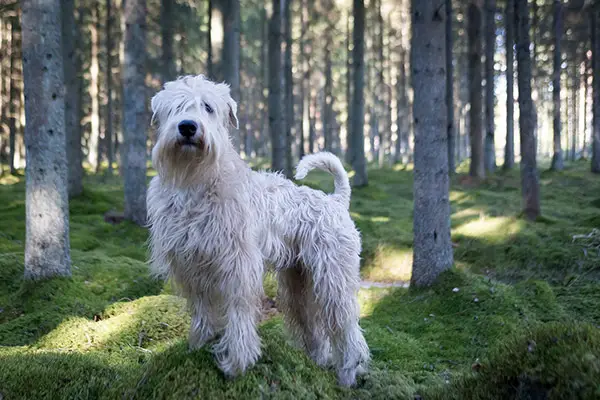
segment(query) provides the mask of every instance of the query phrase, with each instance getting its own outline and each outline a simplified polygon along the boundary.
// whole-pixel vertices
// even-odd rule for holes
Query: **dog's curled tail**
[[[333,175],[335,188],[334,194],[339,200],[345,204],[346,208],[349,208],[350,202],[351,189],[348,176],[339,158],[333,154],[328,152],[318,152],[320,153],[310,154],[303,157],[298,164],[296,170],[295,179],[298,180],[305,178],[308,173],[315,168],[326,171]]]

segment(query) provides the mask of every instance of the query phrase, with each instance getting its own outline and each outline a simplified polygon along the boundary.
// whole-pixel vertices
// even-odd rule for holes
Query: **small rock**
[[[435,317],[435,315],[433,314],[429,314],[429,317]]]
[[[424,321],[427,322],[428,322],[428,318],[424,318]]]
[[[479,319],[477,315],[475,315],[474,318],[474,320],[478,320]]]
[[[457,287],[456,287],[451,290],[455,293],[459,292],[460,289]]]
[[[536,344],[536,342],[532,340],[529,340],[528,343],[528,347],[527,349],[529,353],[531,353],[535,350]]]
[[[472,300],[476,303],[480,302],[478,301],[480,300],[476,297]]]

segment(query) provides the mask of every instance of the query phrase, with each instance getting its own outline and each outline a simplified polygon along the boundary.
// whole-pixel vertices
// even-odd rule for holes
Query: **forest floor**
[[[23,178],[0,177],[0,399],[86,398],[310,399],[335,398],[370,399],[457,398],[600,398],[600,231],[600,179],[588,172],[588,163],[578,163],[559,173],[541,172],[542,218],[533,224],[519,218],[521,202],[518,170],[493,175],[484,182],[474,183],[459,173],[451,186],[452,228],[456,267],[444,273],[437,284],[426,290],[407,289],[403,283],[410,279],[412,231],[412,173],[409,168],[370,169],[370,187],[354,190],[351,211],[364,239],[363,288],[360,292],[363,326],[373,357],[370,373],[360,379],[357,389],[339,389],[333,372],[321,370],[298,351],[288,345],[280,317],[268,301],[260,332],[264,346],[262,358],[246,375],[231,381],[224,379],[207,350],[188,352],[186,341],[189,318],[183,301],[173,294],[171,286],[151,279],[147,273],[146,231],[126,222],[118,223],[105,218],[106,212],[122,210],[122,189],[118,178],[86,177],[84,194],[71,202],[72,279],[57,279],[34,284],[22,282],[25,229],[24,186]],[[330,175],[315,172],[310,174],[306,183],[329,192],[333,186]],[[266,293],[273,298],[276,289],[273,277],[266,277]]]

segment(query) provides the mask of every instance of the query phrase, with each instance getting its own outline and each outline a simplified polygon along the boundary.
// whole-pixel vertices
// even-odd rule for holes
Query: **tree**
[[[482,24],[482,13],[481,0],[471,0],[468,7],[468,45],[469,49],[468,56],[468,65],[470,113],[470,126],[471,154],[470,175],[474,177],[481,178],[485,178],[484,157],[484,148],[482,118],[482,68],[481,64],[482,50],[482,42],[481,38]]]
[[[80,64],[78,50],[76,46],[77,29],[74,12],[74,0],[61,1],[62,23],[63,56],[65,91],[65,127],[67,152],[68,180],[68,193],[70,198],[80,195],[83,189],[82,181],[83,175],[83,169],[81,161],[81,130],[79,118],[79,108],[81,107],[79,93],[79,68]]]
[[[521,149],[521,161],[520,166],[524,216],[530,220],[534,220],[542,214],[540,208],[539,185],[536,157],[536,145],[534,133],[535,121],[531,89],[531,74],[532,68],[531,64],[529,31],[530,27],[529,20],[529,13],[527,0],[515,0],[517,42],[516,40],[519,95],[519,108],[520,112],[519,121]]]
[[[25,0],[21,2],[22,18],[22,42],[26,124],[25,128],[26,158],[26,215],[25,278],[34,280],[56,276],[70,276],[69,220],[66,155],[64,82],[63,57],[61,34],[61,2],[57,0],[39,1]]]
[[[99,55],[100,45],[98,27],[99,14],[98,5],[95,1],[91,7],[91,19],[89,28],[91,41],[91,61],[90,68],[89,93],[91,100],[91,131],[88,143],[87,161],[93,169],[97,171],[99,164],[100,153],[99,149],[100,143],[100,112],[99,103],[100,81]]]
[[[505,24],[506,34],[506,59],[507,67],[506,71],[507,99],[506,113],[507,125],[506,139],[503,168],[506,170],[512,169],[514,165],[514,0],[506,0]]]
[[[496,34],[495,31],[495,22],[496,0],[485,0],[485,78],[486,82],[485,91],[485,109],[486,129],[484,159],[485,169],[488,173],[496,170],[495,151],[495,146],[494,101],[495,97],[494,88],[494,61]]]
[[[19,58],[21,58],[21,54],[19,50],[21,47],[21,30],[18,25],[18,16],[13,19],[11,26],[11,38],[10,65],[10,75],[9,106],[8,110],[9,118],[9,162],[11,174],[16,174],[17,170],[15,161],[17,151],[16,147],[17,133],[18,108],[20,101],[21,94],[18,76],[18,68]]]
[[[125,25],[123,76],[123,105],[124,109],[123,124],[123,130],[125,143],[122,163],[124,164],[125,218],[139,225],[146,224],[146,127],[148,122],[146,116],[146,104],[147,94],[145,84],[146,68],[146,0],[126,0],[124,9]]]
[[[592,146],[591,169],[592,173],[600,173],[600,6],[596,4],[591,7],[592,43],[592,51],[593,97],[593,115],[592,138]]]
[[[272,143],[272,169],[275,171],[283,171],[287,176],[292,173],[286,170],[286,139],[284,129],[284,121],[282,111],[282,91],[283,71],[281,65],[281,53],[282,33],[281,26],[282,20],[280,0],[273,0],[273,9],[271,18],[269,22],[268,52],[269,64],[269,86],[268,103],[269,125]]]
[[[161,0],[160,20],[162,44],[161,43],[162,51],[162,79],[163,83],[173,80],[176,76],[176,72],[175,57],[173,47],[173,43],[174,29],[173,25],[175,21],[174,9],[174,0]]]
[[[106,109],[106,125],[105,136],[108,167],[106,172],[109,176],[113,174],[114,151],[113,140],[113,95],[112,88],[113,84],[112,61],[113,44],[112,35],[112,0],[106,0],[106,81],[106,94],[107,98]]]
[[[240,99],[240,4],[239,0],[225,0],[223,10],[223,27],[224,31],[222,55],[222,63],[224,76],[224,80],[230,85],[232,98],[239,103]],[[235,149],[240,152],[241,141],[239,129],[234,128],[230,131]]]
[[[294,125],[294,105],[293,82],[292,57],[292,33],[291,4],[291,0],[284,0],[284,13],[283,17],[284,23],[284,36],[285,40],[284,63],[284,95],[285,117],[285,123],[286,153],[285,157],[286,161],[286,167],[285,171],[290,174],[287,178],[291,178],[293,169],[292,144],[293,140],[292,133],[292,129]]]
[[[440,273],[453,265],[453,254],[450,235],[450,214],[448,160],[447,121],[446,109],[442,103],[446,92],[446,60],[445,47],[446,43],[444,18],[434,1],[412,0],[412,23],[413,31],[411,45],[412,84],[414,91],[413,113],[415,134],[414,207],[414,250],[411,284],[417,286],[427,286],[432,284]]]
[[[561,71],[562,57],[561,53],[562,27],[562,0],[554,0],[553,5],[553,12],[554,16],[553,23],[554,48],[553,55],[553,77],[552,81],[553,91],[553,154],[551,166],[551,170],[561,170],[564,168],[561,142],[561,102],[560,98],[561,90]]]
[[[448,165],[449,173],[452,174],[455,172],[455,138],[454,105],[454,94],[453,85],[454,81],[453,76],[454,72],[452,56],[453,42],[452,17],[453,19],[452,6],[452,0],[445,0],[446,16],[446,24],[445,28],[446,42],[446,54],[445,52],[446,61],[445,65],[446,69],[446,97],[447,119],[448,156]]]
[[[207,51],[207,59],[206,63],[207,75],[210,80],[214,79],[213,65],[212,48],[212,13],[213,9],[212,0],[208,0],[207,9],[207,36],[206,41],[207,41],[206,45]]]
[[[366,163],[364,148],[364,76],[365,72],[364,55],[364,45],[365,13],[364,0],[353,0],[353,17],[354,21],[353,30],[353,64],[354,68],[353,75],[353,102],[352,106],[353,114],[352,129],[351,164],[355,172],[353,179],[353,185],[356,187],[366,186],[368,182]]]

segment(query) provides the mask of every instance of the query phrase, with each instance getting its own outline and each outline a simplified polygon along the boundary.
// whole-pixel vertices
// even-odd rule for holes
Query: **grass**
[[[476,185],[458,174],[451,186],[452,222],[456,268],[444,273],[437,284],[428,289],[372,288],[359,292],[363,315],[361,324],[374,357],[370,371],[354,390],[337,388],[334,373],[320,369],[289,345],[278,314],[260,324],[264,356],[245,376],[232,380],[224,379],[207,350],[188,352],[186,342],[189,319],[183,300],[174,295],[170,286],[150,279],[146,265],[145,230],[125,222],[117,225],[104,222],[104,212],[122,209],[122,191],[118,179],[86,178],[84,195],[70,203],[73,277],[35,283],[22,283],[24,236],[24,186],[22,177],[0,177],[0,364],[0,398],[12,399],[79,398],[201,398],[354,399],[455,398],[459,399],[520,398],[598,398],[600,394],[600,234],[593,229],[600,227],[600,180],[587,172],[589,166],[577,163],[562,173],[541,173],[543,219],[531,224],[520,218],[519,172],[499,173]],[[409,280],[412,260],[412,176],[410,168],[370,169],[370,187],[354,190],[351,212],[363,236],[363,278],[368,281],[389,282]],[[328,174],[312,173],[305,184],[328,191],[334,187]],[[266,292],[273,297],[277,287],[272,275],[265,280]]]

